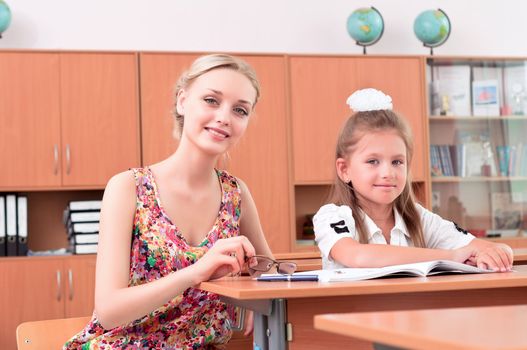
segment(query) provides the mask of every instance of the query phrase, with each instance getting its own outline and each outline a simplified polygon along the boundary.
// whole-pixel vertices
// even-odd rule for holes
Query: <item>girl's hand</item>
[[[206,254],[191,267],[196,270],[197,278],[197,283],[204,281],[220,278],[230,274],[235,274],[239,273],[244,264],[245,256],[254,256],[255,252],[254,248],[248,239],[244,236],[223,239],[219,239]]]
[[[476,248],[469,245],[456,249],[451,250],[451,254],[450,260],[475,266],[475,262],[473,262],[478,252]]]
[[[477,253],[474,260],[477,267],[491,270],[504,272],[512,270],[513,258],[513,251],[508,245],[496,243],[492,243],[480,249]]]

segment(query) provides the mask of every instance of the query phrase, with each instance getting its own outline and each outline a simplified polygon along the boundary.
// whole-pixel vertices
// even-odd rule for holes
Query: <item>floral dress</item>
[[[194,288],[188,288],[183,294],[179,295],[164,305],[141,318],[127,324],[110,329],[104,329],[99,322],[95,313],[87,326],[64,345],[64,349],[189,349],[224,348],[232,335],[231,324],[235,311],[219,300],[217,295]],[[149,168],[132,169],[136,182],[137,201],[132,234],[129,286],[136,286],[156,280],[172,272],[186,267],[194,263],[204,255],[218,239],[233,237],[239,235],[240,200],[240,189],[235,178],[224,171],[216,170],[222,190],[222,199],[218,216],[211,230],[198,246],[190,246],[170,219],[162,207],[154,178]]]

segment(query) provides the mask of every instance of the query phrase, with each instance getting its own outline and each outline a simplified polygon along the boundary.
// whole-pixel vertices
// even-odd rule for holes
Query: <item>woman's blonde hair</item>
[[[401,138],[406,146],[408,174],[404,190],[394,201],[395,207],[401,215],[408,230],[414,246],[419,247],[425,247],[422,226],[419,217],[412,188],[409,170],[413,154],[413,139],[410,128],[404,119],[391,110],[376,110],[372,111],[363,111],[353,114],[346,122],[337,140],[335,160],[339,158],[348,159],[353,152],[356,145],[363,136],[367,133],[382,131],[395,131]],[[335,172],[334,181],[330,195],[330,202],[340,205],[350,205],[358,234],[360,243],[368,244],[368,236],[364,221],[364,214],[360,207],[353,188],[353,184],[343,182]]]
[[[250,81],[256,92],[255,100],[253,104],[253,109],[256,104],[260,96],[260,85],[255,71],[248,63],[241,59],[227,54],[212,54],[208,55],[202,56],[196,59],[187,70],[182,73],[175,86],[174,116],[176,121],[176,126],[177,128],[174,133],[177,137],[181,136],[184,123],[184,116],[177,112],[177,97],[180,90],[188,88],[198,77],[212,70],[224,68],[233,70],[242,74]]]

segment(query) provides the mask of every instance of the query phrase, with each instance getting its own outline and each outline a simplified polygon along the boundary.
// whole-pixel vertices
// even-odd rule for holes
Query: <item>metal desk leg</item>
[[[226,297],[220,297],[225,302],[236,306],[240,306],[254,311],[254,326],[253,335],[254,341],[253,346],[254,350],[268,350],[270,349],[274,350],[278,348],[269,347],[269,339],[268,332],[269,334],[268,319],[273,315],[275,308],[275,300],[246,300],[244,301]],[[283,319],[285,329],[285,316]]]
[[[254,319],[253,342],[254,340],[253,347],[254,350],[269,350],[267,335],[266,335],[268,327],[267,317],[258,311],[254,311]]]
[[[268,332],[267,332],[269,344],[269,348],[273,350],[286,350],[286,299],[272,299],[272,312],[270,316],[268,316]]]

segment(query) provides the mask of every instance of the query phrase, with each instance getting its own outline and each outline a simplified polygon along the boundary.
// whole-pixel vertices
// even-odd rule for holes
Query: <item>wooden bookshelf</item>
[[[428,122],[429,145],[434,146],[431,151],[434,165],[434,175],[438,175],[437,166],[441,162],[441,172],[445,174],[444,164],[448,164],[446,174],[456,176],[430,176],[431,190],[435,199],[439,198],[439,206],[435,205],[436,212],[447,219],[462,223],[469,229],[498,231],[526,229],[527,225],[527,196],[523,195],[527,187],[525,134],[527,134],[527,105],[523,99],[527,94],[526,62],[523,58],[475,57],[428,57],[425,64],[426,82],[429,97]],[[493,81],[488,86],[494,88],[490,94],[484,94],[484,101],[480,101],[481,96],[475,96],[475,91],[483,81]],[[509,193],[511,204],[498,208],[493,198],[500,193]],[[525,238],[519,237],[515,239],[501,238],[514,246],[521,245]],[[494,227],[497,215],[504,219],[499,222],[506,222],[507,227]],[[464,79],[456,84],[456,96],[451,96],[453,89],[449,86],[457,79]],[[439,148],[442,152],[447,148],[446,160],[443,154],[437,155]],[[451,160],[454,169],[452,173],[448,165]],[[453,76],[453,72],[459,72],[460,76]],[[456,70],[456,65],[464,69]],[[467,69],[471,72],[465,77]],[[510,218],[505,221],[505,214]],[[429,173],[433,170],[430,164]],[[442,111],[445,115],[438,115]],[[485,106],[492,105],[490,109]]]

